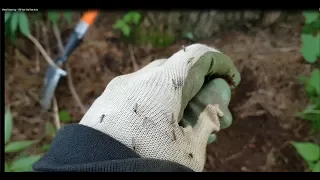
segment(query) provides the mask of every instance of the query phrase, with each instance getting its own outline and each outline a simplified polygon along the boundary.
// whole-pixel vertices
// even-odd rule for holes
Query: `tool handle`
[[[67,60],[70,55],[78,46],[81,42],[84,36],[88,30],[91,25],[93,24],[96,19],[98,15],[98,11],[94,10],[92,10],[84,13],[71,36],[69,39],[67,44],[66,44],[64,52],[61,59],[60,57],[60,62],[57,63],[63,63]]]

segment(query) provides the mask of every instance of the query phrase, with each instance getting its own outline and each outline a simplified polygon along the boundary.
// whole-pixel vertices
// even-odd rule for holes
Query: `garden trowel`
[[[87,11],[82,15],[81,19],[75,28],[64,49],[64,52],[55,61],[56,65],[60,67],[68,60],[68,58],[73,51],[78,47],[84,36],[97,17],[98,15],[98,11]],[[65,71],[56,67],[49,65],[49,67],[46,73],[46,75],[44,85],[45,85],[43,95],[41,102],[42,110],[46,111],[50,108],[52,100],[53,99],[55,90],[58,84],[59,80],[61,76],[66,76],[67,74]]]

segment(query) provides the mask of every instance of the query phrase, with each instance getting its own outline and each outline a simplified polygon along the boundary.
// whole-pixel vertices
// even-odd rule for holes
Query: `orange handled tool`
[[[78,47],[89,28],[94,22],[96,19],[99,13],[95,10],[91,10],[86,12],[85,12],[82,16],[74,31],[68,41],[64,49],[64,51],[62,55],[55,60],[55,63],[59,66],[60,66],[68,60],[68,58],[73,51]],[[65,76],[67,75],[65,71],[61,71],[61,69],[59,69],[50,65],[48,66],[50,66],[47,71],[45,79],[45,84],[44,91],[41,103],[43,110],[47,110],[50,108],[53,96],[58,83],[61,76]]]
[[[92,10],[84,13],[81,18],[69,40],[65,48],[65,53],[61,56],[66,56],[67,59],[68,57],[80,43],[82,40],[85,34],[88,30],[91,25],[93,24],[96,19],[98,15],[98,11]]]

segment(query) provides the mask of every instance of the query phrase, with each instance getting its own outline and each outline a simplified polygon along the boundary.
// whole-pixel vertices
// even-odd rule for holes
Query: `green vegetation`
[[[167,31],[162,31],[154,29],[152,30],[146,30],[140,27],[137,27],[134,31],[134,35],[133,40],[138,44],[142,45],[146,45],[150,44],[154,46],[155,47],[163,47],[163,48],[167,47],[175,42],[175,35]]]
[[[71,116],[68,111],[64,110],[60,110],[59,113],[59,118],[61,122],[66,123],[70,123],[72,120]]]
[[[32,18],[32,22],[34,22],[34,24],[38,24],[39,19],[40,19],[43,14],[39,13],[28,14],[24,12],[5,12],[5,36],[10,38],[14,43],[16,38],[16,33],[19,32],[25,36],[27,37],[31,35],[31,29],[30,18]],[[54,24],[57,24],[59,20],[63,17],[69,22],[71,22],[72,17],[72,13],[70,12],[48,12],[47,15],[48,19]]]
[[[130,11],[123,16],[123,18],[117,20],[115,24],[113,25],[113,29],[120,30],[123,35],[125,40],[129,40],[137,44],[142,45],[146,45],[150,44],[156,47],[167,47],[175,42],[175,38],[174,34],[166,31],[162,31],[155,29],[149,29],[147,30],[142,27],[138,26],[142,19],[142,15],[138,12],[134,11]]]
[[[302,119],[310,121],[312,126],[312,133],[314,134],[319,133],[320,127],[320,71],[317,65],[319,63],[320,53],[320,12],[304,12],[305,19],[305,23],[303,31],[301,37],[302,43],[301,52],[305,60],[313,65],[312,73],[310,77],[301,76],[300,80],[305,86],[305,90],[307,94],[309,99],[309,103],[306,109],[302,112],[297,115]],[[320,147],[318,144],[310,142],[292,142],[293,146],[297,149],[298,152],[308,164],[310,169],[314,172],[320,172]]]
[[[13,172],[32,171],[32,165],[42,157],[42,154],[31,155],[27,155],[25,152],[28,148],[34,145],[40,145],[40,140],[11,141],[10,140],[14,123],[13,124],[13,119],[9,110],[6,111],[5,118],[5,157],[9,157],[8,159],[14,159],[11,161],[5,161],[5,172]],[[45,126],[45,138],[50,142],[56,135],[57,130],[51,123],[47,122]],[[60,111],[59,114],[62,122],[70,122],[71,117],[67,111]],[[47,152],[50,148],[50,144],[44,143],[41,147],[43,152]]]
[[[11,172],[32,171],[32,165],[41,158],[42,155],[38,154],[34,155],[28,155],[30,154],[25,152],[28,148],[40,142],[34,140],[14,141],[9,141],[12,134],[13,124],[13,119],[9,109],[7,110],[5,117],[5,155],[6,159],[5,164],[5,172]],[[20,33],[31,40],[38,41],[31,35],[32,27],[38,26],[41,18],[46,17],[50,20],[53,25],[57,25],[62,16],[70,23],[72,18],[72,12],[58,12],[36,13],[14,12],[5,12],[5,36],[9,38],[13,44],[14,43],[19,32]],[[46,123],[46,137],[52,138],[55,136],[56,130],[51,123]],[[70,122],[71,118],[67,111],[61,111],[59,114],[62,121],[66,123]],[[43,151],[46,151],[50,148],[50,144],[44,144],[42,147]],[[10,159],[10,161],[7,160]]]
[[[114,29],[116,29],[120,30],[123,34],[124,36],[129,37],[132,31],[132,25],[138,25],[141,19],[141,14],[138,12],[134,11],[130,11],[124,15],[122,19],[118,19],[114,25],[113,26]]]
[[[35,143],[35,141],[28,140],[24,141],[10,141],[10,138],[12,134],[13,124],[13,122],[11,114],[9,110],[8,109],[5,115],[5,156],[9,155],[14,154],[13,160],[9,162],[5,160],[5,172],[15,172],[28,171],[32,171],[32,165],[41,158],[41,155],[25,155],[24,151]]]

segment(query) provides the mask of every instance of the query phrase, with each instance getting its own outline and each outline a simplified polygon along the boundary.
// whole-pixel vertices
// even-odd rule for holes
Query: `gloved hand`
[[[228,85],[223,79],[217,79],[204,85],[205,78],[215,75],[225,75],[233,79],[236,86],[240,81],[240,75],[229,58],[215,49],[201,44],[195,44],[186,47],[176,53],[168,59],[163,59],[154,61],[138,71],[133,73],[116,77],[108,84],[105,90],[100,97],[98,97],[79,123],[91,127],[109,135],[133,150],[142,157],[147,158],[152,158],[172,161],[186,166],[196,171],[202,171],[204,167],[206,156],[206,146],[210,135],[220,130],[220,127],[219,116],[226,115],[220,119],[230,121],[221,125],[226,127],[230,124],[232,119],[227,107],[230,99],[230,90]],[[184,111],[192,97],[193,98],[188,107],[189,113]],[[178,125],[183,118],[184,127]]]

